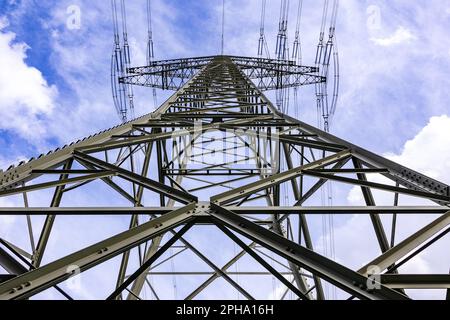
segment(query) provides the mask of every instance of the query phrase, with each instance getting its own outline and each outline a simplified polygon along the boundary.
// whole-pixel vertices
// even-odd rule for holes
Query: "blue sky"
[[[450,184],[450,90],[450,39],[447,34],[450,27],[450,3],[445,0],[414,1],[408,0],[341,0],[337,31],[342,77],[340,99],[332,130],[336,135],[426,173]],[[109,1],[65,0],[60,1],[0,0],[0,163],[0,168],[5,168],[21,159],[32,157],[119,123],[110,93],[110,58],[112,47],[112,32]],[[221,0],[196,1],[154,0],[153,15],[156,59],[163,59],[216,54],[220,52]],[[225,54],[256,55],[259,32],[260,0],[226,0]],[[319,32],[322,1],[305,0],[301,32],[305,65],[312,65]],[[145,0],[128,1],[129,21],[128,25],[134,65],[142,65],[145,61]],[[280,1],[268,0],[266,33],[273,56]],[[301,88],[301,120],[314,124],[316,115],[313,88]],[[136,89],[136,114],[144,114],[153,111],[149,90]],[[74,30],[68,29],[66,23],[69,16],[66,9],[71,5],[77,5],[81,11],[81,28]],[[295,24],[296,1],[291,0],[289,42],[292,46]],[[362,200],[354,193],[342,194],[342,202],[355,204]],[[355,220],[342,222],[342,234],[351,227]],[[160,104],[169,93],[159,92],[158,96]],[[342,260],[357,259],[343,255]]]

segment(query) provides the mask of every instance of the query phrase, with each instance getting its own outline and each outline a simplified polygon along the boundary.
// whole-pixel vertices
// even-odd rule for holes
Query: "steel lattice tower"
[[[428,274],[424,275],[400,274],[398,268],[448,233],[450,221],[450,190],[449,186],[393,162],[279,112],[261,91],[319,83],[324,81],[315,67],[298,66],[294,62],[229,56],[206,57],[152,62],[148,66],[130,69],[126,77],[121,78],[121,83],[176,90],[174,94],[155,112],[65,146],[0,173],[0,197],[24,195],[44,189],[53,194],[49,207],[30,207],[27,202],[20,208],[0,208],[2,215],[46,215],[35,249],[29,255],[12,243],[2,239],[0,250],[0,265],[10,273],[1,277],[0,299],[25,299],[52,287],[67,295],[58,285],[73,275],[70,266],[77,266],[82,272],[106,262],[115,257],[121,257],[120,269],[110,276],[116,290],[109,295],[108,299],[139,299],[144,286],[150,285],[147,279],[150,269],[176,244],[205,263],[210,269],[209,277],[199,286],[191,288],[187,299],[192,299],[218,278],[222,278],[245,298],[254,299],[258,287],[245,287],[232,275],[231,266],[244,257],[251,257],[254,264],[263,268],[300,299],[324,299],[324,281],[344,291],[347,297],[362,299],[409,299],[404,289],[419,288],[449,289],[449,275]],[[307,217],[318,214],[359,214],[369,216],[382,254],[366,265],[353,270],[316,252]],[[43,265],[43,258],[57,215],[129,215],[131,228],[110,238]],[[242,250],[225,265],[218,265],[186,239],[190,232],[223,233]],[[95,181],[108,185],[112,197],[122,197],[130,204],[126,207],[64,207],[63,198]],[[399,243],[391,243],[381,221],[380,214],[436,214],[440,217]],[[355,207],[310,206],[309,202],[327,181],[335,181],[336,188],[343,183],[358,186],[367,206]],[[399,206],[397,200],[392,206],[376,206],[373,190],[389,191],[396,200],[401,195],[422,198],[429,202],[428,206]],[[390,181],[385,183],[373,182],[367,175],[381,176]],[[143,254],[138,264],[131,262],[137,249]],[[283,270],[272,262],[273,254],[276,262],[286,265]],[[378,266],[380,274],[372,274],[372,265]],[[220,250],[222,244],[211,241],[210,245]],[[244,278],[250,272],[241,270],[237,274]],[[286,205],[286,191],[293,197]]]

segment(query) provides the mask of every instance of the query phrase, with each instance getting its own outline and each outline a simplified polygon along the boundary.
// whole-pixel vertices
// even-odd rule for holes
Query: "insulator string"
[[[147,54],[147,65],[150,66],[154,60],[154,53],[153,32],[152,10],[152,7],[151,0],[147,0],[147,15],[148,33]],[[155,110],[158,106],[157,97],[157,93],[156,88],[152,88],[153,100],[153,106]],[[154,84],[155,80],[154,76],[152,75],[151,74],[150,79],[151,83]]]
[[[263,55],[265,51],[266,58],[270,58],[270,53],[265,35],[265,25],[266,5],[266,0],[262,0],[261,14],[260,31],[260,35],[258,45],[258,57],[263,59]]]
[[[292,56],[293,60],[299,64],[300,66],[302,63],[302,58],[300,32],[301,20],[302,16],[303,0],[299,0],[298,2],[297,19],[296,27],[294,44],[293,45]]]

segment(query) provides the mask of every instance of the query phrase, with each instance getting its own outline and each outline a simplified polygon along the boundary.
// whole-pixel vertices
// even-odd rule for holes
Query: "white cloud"
[[[66,27],[67,15],[67,8],[73,2],[66,0],[53,5],[49,13],[51,18],[41,21],[43,31],[49,39],[49,54],[51,58],[49,62],[57,77],[64,83],[57,87],[69,89],[60,92],[57,98],[58,106],[45,121],[47,130],[46,137],[54,137],[58,146],[66,144],[118,124],[119,119],[114,108],[110,86],[110,62],[113,45],[113,40],[111,33],[111,21],[110,4],[102,2],[96,2],[81,0],[76,3],[80,6],[82,23],[80,29],[71,30]],[[186,40],[175,30],[176,26],[174,20],[179,12],[178,8],[164,2],[157,1],[154,5],[155,50],[158,58],[166,58],[169,53],[174,57],[181,56],[189,56],[195,54],[186,51]],[[127,3],[128,16],[134,18],[129,20],[129,39],[132,50],[133,65],[141,65],[145,63],[146,28],[136,27],[145,24],[145,3]],[[151,91],[144,88],[135,88],[135,105],[136,115],[145,114],[152,111],[151,96]],[[164,101],[167,94],[158,92],[158,101]]]
[[[385,157],[391,160],[428,176],[446,183],[450,183],[450,117],[446,115],[436,117],[432,117],[427,125],[412,139],[406,142],[403,149],[400,154],[385,154]],[[349,193],[346,200],[353,205],[361,205],[363,201],[362,195],[359,187],[354,187]],[[387,193],[373,191],[378,202],[392,202],[392,197],[386,198]],[[373,180],[382,183],[389,183],[388,179],[377,175]]]
[[[15,42],[15,34],[4,30],[8,23],[3,17],[0,21],[0,95],[0,111],[2,115],[0,118],[0,126],[2,129],[11,130],[22,137],[35,143],[39,143],[45,136],[46,130],[45,124],[42,120],[42,116],[49,115],[52,111],[55,105],[54,101],[57,94],[57,90],[55,86],[50,86],[44,78],[41,72],[37,69],[28,65],[26,61],[28,47],[25,43]]]
[[[383,156],[406,167],[426,175],[439,181],[450,184],[450,118],[447,114],[437,117],[432,117],[427,125],[412,139],[406,142],[403,149],[400,154],[387,153]],[[364,203],[361,191],[359,187],[353,187],[347,196],[347,201],[352,205],[363,205]],[[392,194],[376,190],[372,191],[378,205],[391,205],[393,200]],[[409,205],[432,204],[425,200],[416,198],[400,196],[400,204]],[[380,183],[393,184],[393,182],[384,177],[378,175],[371,177],[367,177],[372,181]]]
[[[447,115],[441,115],[443,116],[431,118],[428,124],[411,140],[406,143],[402,152],[400,155],[387,155],[387,157],[394,161],[428,175],[433,178],[442,180],[450,183],[450,117]]]
[[[380,46],[387,47],[396,45],[404,43],[408,43],[412,41],[417,39],[417,37],[408,29],[401,26],[393,33],[393,34],[387,37],[383,38],[374,38],[376,37],[371,38],[371,41]]]

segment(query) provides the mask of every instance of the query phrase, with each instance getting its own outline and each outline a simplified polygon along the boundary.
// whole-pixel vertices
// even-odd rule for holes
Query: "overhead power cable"
[[[154,53],[153,32],[152,11],[152,5],[151,0],[147,0],[147,20],[148,30],[147,51],[147,64],[149,67],[154,60]],[[158,107],[157,94],[156,88],[153,88],[152,92],[153,94],[153,106],[155,110]],[[153,84],[155,80],[153,74],[151,77],[151,81]]]
[[[329,132],[330,121],[336,110],[339,87],[339,57],[335,40],[336,25],[339,2],[339,0],[333,0],[333,2],[330,19],[330,23],[328,35],[328,40],[325,44],[325,29],[328,21],[329,5],[330,4],[329,0],[325,0],[324,5],[322,21],[315,61],[316,65],[320,70],[320,75],[326,79],[327,82],[316,84],[316,92],[318,113],[321,113],[323,120],[323,127],[325,131]],[[330,71],[331,58],[333,58],[334,71],[334,75],[332,79],[333,83],[333,98],[330,106],[328,98],[329,71]]]
[[[225,25],[225,0],[222,0],[222,26],[221,43],[221,55],[224,55],[224,43]]]

